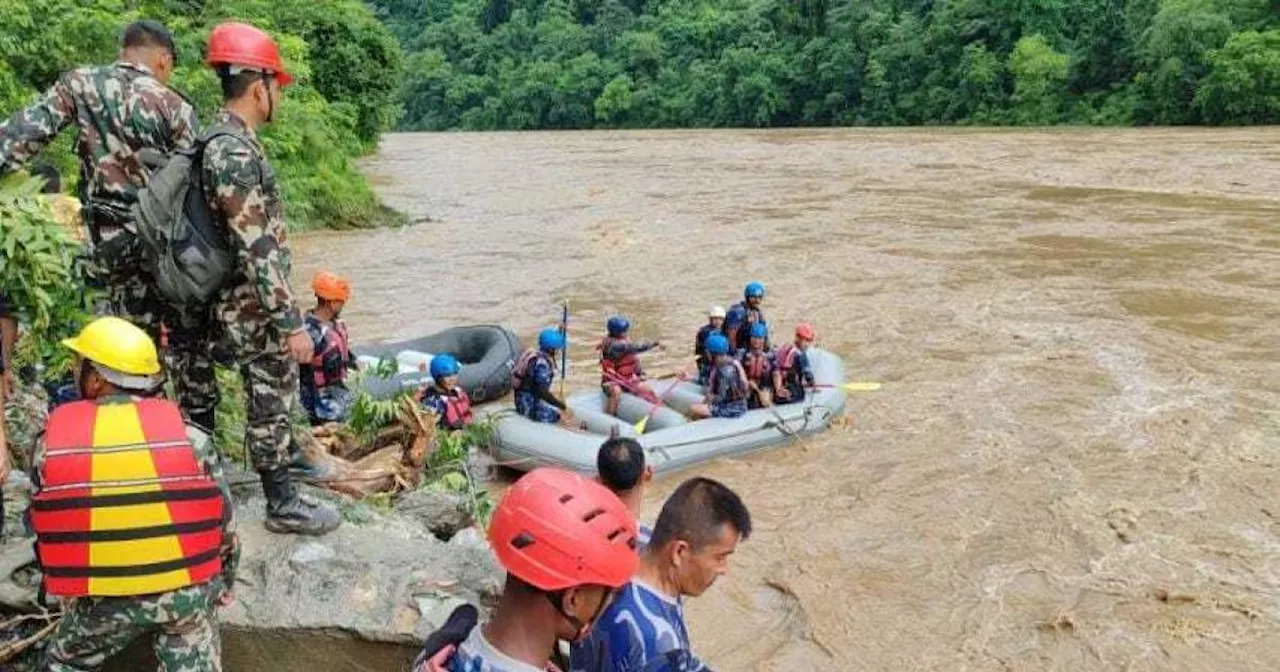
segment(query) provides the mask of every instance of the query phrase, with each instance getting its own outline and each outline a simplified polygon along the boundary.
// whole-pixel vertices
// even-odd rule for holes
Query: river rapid
[[[646,359],[651,373],[679,369],[710,304],[732,304],[751,278],[768,284],[765,309],[780,340],[802,319],[816,324],[820,345],[844,356],[851,379],[881,381],[880,392],[852,393],[846,425],[790,446],[711,464],[656,482],[645,507],[650,521],[681,477],[698,473],[722,480],[744,495],[756,527],[733,560],[730,574],[687,608],[696,650],[717,670],[995,670],[1236,671],[1280,668],[1280,128],[1233,130],[800,130],[388,135],[365,168],[386,202],[420,221],[409,229],[308,235],[294,239],[297,288],[321,266],[351,276],[356,294],[345,315],[357,342],[430,333],[455,324],[502,323],[526,339],[559,320],[559,300],[571,302],[571,387],[596,384],[593,345],[613,311],[629,314],[637,336],[664,340],[671,348]]]

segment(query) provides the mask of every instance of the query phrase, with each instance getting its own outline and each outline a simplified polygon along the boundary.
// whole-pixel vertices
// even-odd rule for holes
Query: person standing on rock
[[[728,568],[728,562],[739,542],[751,534],[751,514],[736,493],[715,480],[698,477],[683,482],[665,503],[657,519],[648,549],[642,554],[636,575],[601,616],[589,636],[571,649],[572,672],[661,672],[671,670],[706,670],[706,666],[693,655],[683,613],[683,597],[702,595]]]
[[[495,511],[489,530],[489,541],[507,576],[502,596],[490,622],[475,628],[476,609],[468,604],[454,611],[444,628],[430,636],[412,672],[539,672],[556,669],[550,662],[559,641],[576,641],[585,635],[616,593],[631,577],[636,567],[636,525],[623,503],[603,486],[571,472],[543,467],[526,474],[511,487]]]
[[[124,31],[118,60],[111,66],[79,68],[66,73],[32,106],[13,115],[0,129],[0,175],[16,170],[43,150],[63,129],[74,124],[78,131],[75,147],[80,163],[79,196],[100,282],[106,283],[110,312],[144,327],[155,340],[160,336],[161,304],[151,279],[143,272],[142,256],[130,210],[138,189],[145,185],[148,173],[139,155],[152,151],[163,154],[193,145],[199,123],[194,106],[167,85],[178,57],[171,32],[155,21],[143,20],[129,25]]]
[[[273,38],[247,23],[225,22],[215,27],[210,35],[206,60],[220,78],[224,102],[213,129],[221,134],[209,141],[203,153],[202,178],[205,200],[216,221],[226,227],[236,260],[232,278],[215,301],[213,312],[235,353],[247,395],[246,448],[261,479],[268,502],[265,526],[273,532],[324,535],[342,522],[336,511],[301,499],[286,467],[296,447],[290,413],[299,394],[298,364],[311,364],[315,350],[289,282],[291,258],[278,183],[254,131],[273,120],[285,87],[291,82]]]
[[[52,411],[32,459],[34,494],[29,512],[46,593],[66,599],[64,614],[48,644],[41,670],[48,672],[84,672],[98,669],[137,638],[151,638],[161,669],[170,672],[220,672],[220,639],[214,607],[229,604],[237,550],[230,495],[209,436],[184,420],[176,403],[151,397],[163,380],[155,344],[143,330],[117,317],[97,318],[64,344],[77,354],[75,373],[81,400],[65,404]]]

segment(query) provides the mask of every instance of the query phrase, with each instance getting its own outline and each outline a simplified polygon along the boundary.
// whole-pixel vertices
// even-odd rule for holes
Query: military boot
[[[267,500],[267,514],[264,526],[273,533],[319,536],[329,533],[340,525],[341,519],[336,511],[326,506],[308,503],[299,497],[296,486],[292,480],[287,468],[282,467],[260,473]]]

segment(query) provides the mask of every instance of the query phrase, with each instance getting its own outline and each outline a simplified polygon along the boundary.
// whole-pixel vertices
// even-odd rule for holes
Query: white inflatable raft
[[[809,354],[817,385],[802,402],[749,411],[739,418],[690,421],[685,416],[692,404],[700,402],[704,393],[700,386],[668,380],[649,381],[656,394],[666,394],[665,403],[647,422],[644,434],[637,437],[632,425],[648,414],[651,404],[638,397],[625,393],[619,408],[619,418],[604,414],[604,396],[599,390],[573,393],[566,402],[580,421],[587,423],[587,431],[574,431],[558,425],[533,422],[508,409],[498,412],[491,450],[498,462],[526,472],[540,466],[556,466],[587,474],[595,474],[598,447],[615,429],[622,436],[636,437],[646,450],[647,460],[656,472],[674,471],[713,458],[738,455],[789,441],[797,437],[822,431],[845,410],[846,394],[839,386],[844,382],[844,364],[835,354],[815,348]]]

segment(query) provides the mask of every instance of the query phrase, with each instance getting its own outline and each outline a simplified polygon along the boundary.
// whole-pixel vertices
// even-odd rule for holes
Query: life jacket
[[[756,322],[767,325],[767,321],[762,310],[758,308],[752,309],[743,302],[739,302],[731,307],[729,314],[740,308],[745,312],[745,317],[736,330],[736,343],[738,347],[746,347],[749,342],[751,325]],[[730,327],[727,320],[721,330],[726,337],[730,335]],[[765,347],[769,348],[769,339],[765,338]],[[754,312],[757,318],[753,321],[751,317]]]
[[[45,439],[46,459],[39,471],[40,486],[31,503],[31,522],[37,537],[36,547],[47,593],[60,596],[134,596],[165,592],[208,582],[222,571],[221,553],[225,503],[217,482],[207,473],[186,436],[186,427],[177,404],[159,398],[118,402],[77,401],[60,406],[49,415]]]
[[[801,351],[794,343],[789,343],[779,348],[775,356],[776,365],[788,387],[796,387],[802,385],[803,372],[797,364]]]
[[[632,381],[643,375],[638,355],[633,352],[629,352],[619,357],[613,358],[607,356],[609,345],[618,342],[625,342],[627,339],[616,339],[612,337],[605,336],[598,347],[601,351],[600,366],[603,373],[604,382],[613,382],[617,379]]]
[[[744,353],[742,360],[743,367],[746,375],[746,379],[757,383],[766,378],[771,372],[769,369],[768,352],[762,352],[757,353],[749,350]]]
[[[733,358],[732,363],[737,370],[740,380],[743,385],[737,385],[731,386],[729,397],[720,401],[725,402],[733,402],[745,399],[746,395],[745,383],[748,379],[745,371],[741,363],[737,360]],[[714,364],[708,376],[706,390],[712,394],[716,394],[716,390],[719,374],[719,367]]]
[[[541,358],[550,360],[547,354],[538,349],[530,348],[522,353],[512,371],[511,386],[513,390],[525,390],[527,385],[532,392],[534,383],[529,373],[535,361]],[[554,374],[554,362],[551,362],[553,374]]]
[[[317,389],[321,389],[342,383],[346,378],[350,355],[348,333],[344,323],[336,320],[330,324],[317,320],[321,334],[320,345],[315,352],[311,365],[314,384]]]
[[[473,414],[469,397],[463,389],[456,387],[447,392],[443,392],[433,385],[427,389],[425,396],[443,399],[445,411],[442,420],[446,428],[459,429],[471,423],[473,419]]]

